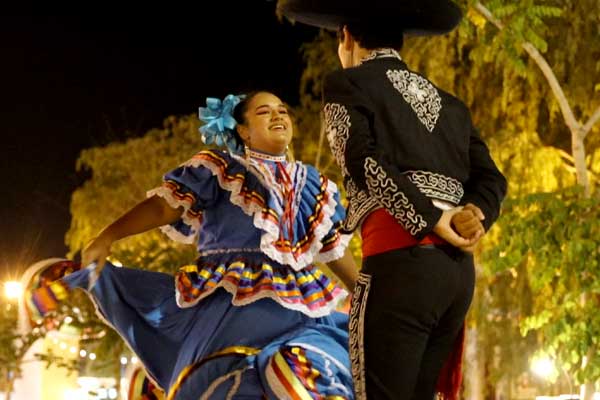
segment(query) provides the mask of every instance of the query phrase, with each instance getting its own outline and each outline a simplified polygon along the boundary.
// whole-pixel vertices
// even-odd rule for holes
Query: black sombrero
[[[402,28],[405,33],[419,35],[430,35],[447,33],[456,27],[462,18],[462,11],[452,0],[280,0],[278,8],[281,13],[292,20],[309,25],[334,30],[345,24],[359,23],[364,24],[371,24],[390,23]]]

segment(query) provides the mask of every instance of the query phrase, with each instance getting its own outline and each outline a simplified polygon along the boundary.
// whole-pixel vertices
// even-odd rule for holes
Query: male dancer
[[[349,202],[345,228],[351,232],[360,226],[363,240],[363,269],[354,292],[350,324],[350,344],[356,399],[431,400],[435,394],[438,377],[461,332],[474,290],[474,267],[469,251],[497,218],[506,190],[506,182],[472,124],[469,111],[461,101],[438,88],[424,77],[408,69],[398,53],[402,46],[404,33],[439,34],[452,30],[461,19],[461,10],[449,0],[326,0],[289,0],[281,4],[284,15],[303,23],[340,31],[338,54],[344,69],[330,74],[325,80],[323,92],[326,130],[332,151],[343,174]],[[445,392],[447,399],[457,394]],[[478,217],[474,224],[469,215]]]

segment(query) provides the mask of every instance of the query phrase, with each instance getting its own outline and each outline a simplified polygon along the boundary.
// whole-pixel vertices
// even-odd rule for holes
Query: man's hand
[[[433,232],[450,244],[459,248],[467,248],[475,244],[478,239],[467,238],[460,235],[452,228],[452,220],[454,216],[462,211],[464,207],[458,207],[450,210],[444,210],[439,220],[433,230]]]
[[[472,253],[475,249],[478,242],[485,234],[485,229],[481,222],[485,217],[480,208],[469,202],[463,209],[452,216],[451,224],[457,233],[464,238],[474,241],[473,245],[467,246],[460,246],[461,250]]]
[[[484,229],[479,218],[470,210],[463,209],[463,210],[453,215],[451,220],[451,224],[455,231],[461,236],[468,239],[478,239],[484,235]]]

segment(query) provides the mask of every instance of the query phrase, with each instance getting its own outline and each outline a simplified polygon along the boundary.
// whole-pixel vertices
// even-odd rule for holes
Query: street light
[[[573,386],[571,380],[571,378],[566,370],[559,364],[558,365],[551,358],[545,357],[541,357],[533,360],[531,364],[531,369],[536,375],[545,380],[554,383],[558,377],[559,372],[563,374],[567,381],[569,388],[569,397],[573,391]]]
[[[546,380],[553,380],[552,378],[556,376],[557,374],[556,368],[553,361],[549,358],[538,358],[532,361],[531,368],[532,372],[533,372],[540,377]]]
[[[23,291],[21,283],[17,281],[9,281],[4,283],[4,287],[5,297],[11,300],[15,300],[20,298],[22,294]]]

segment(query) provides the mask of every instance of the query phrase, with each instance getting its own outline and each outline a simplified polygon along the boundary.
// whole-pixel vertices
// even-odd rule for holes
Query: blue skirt
[[[270,299],[261,299],[243,306],[233,306],[231,294],[220,288],[193,307],[181,308],[176,304],[174,277],[167,274],[127,268],[119,268],[108,263],[97,278],[91,267],[69,274],[60,280],[69,288],[85,289],[95,304],[101,317],[120,334],[143,364],[150,377],[166,391],[169,400],[198,399],[322,399],[330,396],[336,399],[353,399],[352,380],[349,368],[347,318],[345,314],[335,312],[326,317],[312,318],[300,312],[287,309]]]

